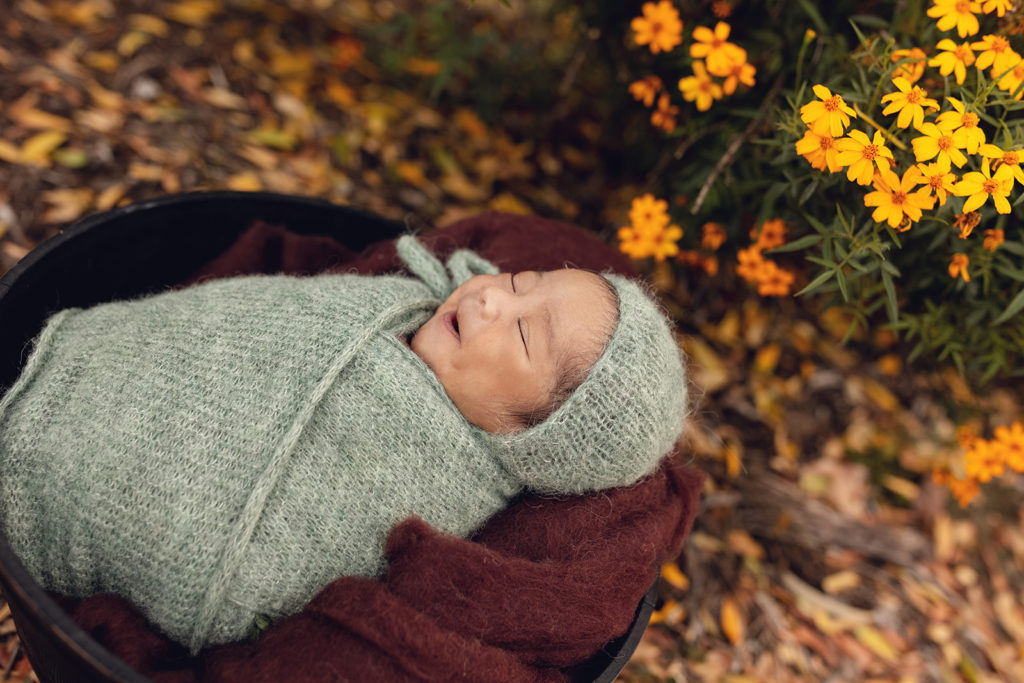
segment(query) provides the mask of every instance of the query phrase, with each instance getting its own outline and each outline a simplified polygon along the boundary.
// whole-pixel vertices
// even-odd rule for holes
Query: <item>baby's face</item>
[[[512,411],[528,411],[544,403],[553,391],[566,357],[585,355],[589,368],[602,353],[607,329],[615,323],[617,312],[602,277],[586,271],[566,269],[554,271],[530,271],[474,276],[456,289],[412,338],[411,348],[432,369],[456,406],[471,423],[491,432],[509,431],[508,416]]]

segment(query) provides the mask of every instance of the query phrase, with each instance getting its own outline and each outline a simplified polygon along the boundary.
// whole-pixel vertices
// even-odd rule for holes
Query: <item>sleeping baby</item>
[[[638,285],[621,277],[571,269],[503,273],[471,251],[455,252],[444,266],[410,235],[398,241],[398,253],[412,275],[253,276],[213,281],[145,298],[59,312],[46,323],[18,380],[0,400],[0,525],[17,556],[43,587],[76,598],[109,591],[130,599],[163,631],[195,652],[208,645],[244,639],[258,620],[296,613],[324,586],[343,575],[377,576],[385,570],[384,542],[393,525],[413,514],[440,530],[466,538],[522,490],[553,494],[578,494],[633,483],[650,473],[679,436],[686,409],[685,370],[668,322]]]

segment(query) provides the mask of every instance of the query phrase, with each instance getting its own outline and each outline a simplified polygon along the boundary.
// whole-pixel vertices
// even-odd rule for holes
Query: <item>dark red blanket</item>
[[[301,613],[275,623],[258,642],[214,647],[193,658],[149,627],[141,615],[120,597],[97,596],[67,607],[76,621],[126,663],[159,682],[224,681],[246,682],[424,680],[571,681],[574,667],[626,630],[661,563],[676,557],[693,522],[703,475],[683,467],[678,454],[671,454],[656,473],[634,486],[578,497],[549,498],[526,495],[492,519],[469,541],[442,535],[414,517],[396,526],[387,540],[388,571],[381,580],[343,577],[325,587]],[[533,217],[486,214],[431,232],[423,241],[440,256],[462,246],[479,252],[504,270],[553,269],[566,264],[633,275],[629,261],[590,234],[572,226]],[[229,251],[202,270],[195,279],[261,272],[312,273],[339,270],[378,274],[400,269],[392,242],[381,243],[357,255],[328,238],[301,236],[262,223],[247,231]]]

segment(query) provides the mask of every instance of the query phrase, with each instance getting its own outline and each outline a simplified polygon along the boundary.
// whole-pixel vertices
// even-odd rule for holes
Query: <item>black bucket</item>
[[[295,233],[329,236],[357,252],[372,243],[400,235],[406,224],[363,211],[314,199],[269,193],[212,192],[174,196],[127,206],[83,219],[57,236],[41,244],[0,279],[0,391],[13,383],[20,372],[25,348],[51,314],[67,307],[80,307],[157,292],[180,282],[229,246],[257,220],[285,226]],[[0,534],[0,588],[7,599],[22,642],[41,682],[108,682],[145,683],[147,679],[120,661],[79,628],[29,575]],[[581,679],[608,683],[614,679],[635,649],[649,621],[656,597],[656,583],[641,601],[629,631],[609,643],[579,668]]]

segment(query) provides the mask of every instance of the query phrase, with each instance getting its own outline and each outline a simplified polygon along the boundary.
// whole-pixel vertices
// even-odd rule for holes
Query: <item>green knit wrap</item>
[[[0,401],[0,527],[18,557],[43,587],[74,597],[113,591],[131,600],[166,633],[195,652],[205,646],[245,638],[258,614],[277,617],[297,612],[324,586],[341,575],[377,576],[384,568],[383,543],[393,525],[413,513],[440,530],[466,537],[524,487],[554,493],[573,493],[632,483],[653,469],[678,435],[685,406],[685,379],[672,335],[656,306],[634,283],[610,276],[620,298],[619,324],[607,349],[579,390],[544,423],[515,435],[492,435],[464,420],[431,370],[400,340],[424,323],[456,286],[475,273],[497,271],[473,252],[456,252],[445,267],[411,237],[404,237],[397,250],[417,279],[400,276],[323,275],[314,277],[257,276],[215,281],[142,299],[61,311],[46,323],[19,379]]]

